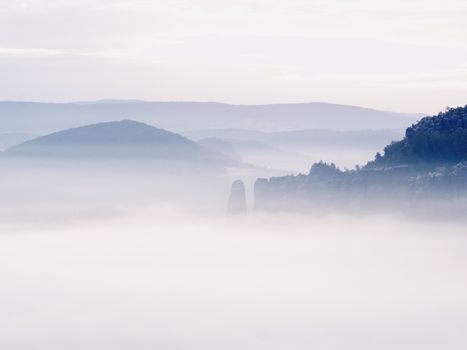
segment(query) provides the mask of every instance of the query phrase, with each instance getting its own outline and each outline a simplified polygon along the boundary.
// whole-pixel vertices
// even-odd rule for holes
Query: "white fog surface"
[[[48,225],[11,224],[0,226],[0,349],[92,349],[223,349],[410,350],[457,350],[467,348],[467,279],[467,238],[464,224],[441,222],[424,224],[391,217],[358,218],[331,216],[317,219],[298,216],[252,216],[234,221],[227,218],[195,217],[176,207],[166,206],[130,210],[124,215]]]

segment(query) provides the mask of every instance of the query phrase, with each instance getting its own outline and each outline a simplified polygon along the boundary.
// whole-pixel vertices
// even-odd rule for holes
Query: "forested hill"
[[[424,204],[434,200],[438,200],[455,202],[455,208],[464,214],[467,206],[467,107],[450,108],[436,116],[423,118],[417,123],[407,128],[404,139],[386,146],[383,155],[377,154],[374,161],[369,162],[366,166],[344,171],[331,164],[322,162],[313,164],[308,174],[303,174],[257,180],[255,184],[255,207],[259,209],[301,210],[310,208],[317,209],[328,207],[357,208],[372,208],[392,206],[396,210],[406,211],[418,206],[422,209]]]
[[[467,105],[463,107],[453,108],[449,108],[435,116],[427,117],[422,119],[417,123],[406,129],[405,138],[398,142],[394,142],[384,148],[384,155],[377,154],[374,161],[369,163],[368,166],[389,166],[407,164],[446,164],[455,163],[460,161],[467,160]]]

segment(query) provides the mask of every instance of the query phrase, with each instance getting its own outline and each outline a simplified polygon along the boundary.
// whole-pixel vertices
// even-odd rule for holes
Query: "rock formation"
[[[234,215],[245,215],[247,212],[246,201],[245,186],[242,180],[235,180],[232,184],[230,196],[228,204],[228,213]]]
[[[255,209],[305,210],[309,208],[318,209],[329,207],[349,208],[378,207],[391,205],[400,209],[423,205],[430,200],[455,200],[463,205],[467,206],[467,106],[448,110],[436,116],[423,118],[420,122],[408,128],[404,139],[398,142],[394,142],[386,147],[383,155],[377,154],[374,161],[370,161],[365,167],[342,171],[334,165],[321,162],[313,165],[308,174],[292,175],[267,179],[258,179],[255,184]]]
[[[452,165],[461,161],[467,160],[467,106],[463,107],[449,108],[444,112],[434,116],[423,118],[417,123],[406,129],[405,138],[400,141],[392,143],[385,147],[383,156],[378,154],[374,161],[369,163],[369,166],[373,165],[378,166],[391,166],[403,164],[427,166],[440,165]]]

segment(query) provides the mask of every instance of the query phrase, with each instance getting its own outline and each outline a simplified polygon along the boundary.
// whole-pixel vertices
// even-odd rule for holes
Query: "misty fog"
[[[116,215],[86,217],[66,223],[26,225],[22,222],[10,225],[0,236],[0,246],[2,286],[0,293],[0,342],[5,349],[45,348],[50,349],[225,349],[402,349],[459,349],[467,346],[465,335],[467,320],[467,283],[465,279],[467,238],[462,224],[410,222],[397,217],[353,217],[332,215],[321,218],[285,215],[257,215],[235,220],[219,216],[194,215],[180,206],[132,206]]]
[[[414,220],[400,214],[342,215],[330,212],[325,215],[271,214],[252,212],[252,186],[257,172],[248,169],[219,173],[164,173],[143,165],[125,170],[119,165],[40,161],[34,163],[18,161],[14,167],[3,165],[1,176],[0,273],[2,284],[0,291],[0,343],[4,349],[220,349],[400,349],[457,349],[467,346],[465,335],[467,320],[467,281],[464,276],[467,266],[465,221]],[[226,216],[228,194],[232,179],[243,178],[247,186],[249,214],[243,218]]]
[[[202,0],[151,1],[147,0],[0,0],[0,137],[0,350],[467,350],[467,53],[467,0],[370,1]]]

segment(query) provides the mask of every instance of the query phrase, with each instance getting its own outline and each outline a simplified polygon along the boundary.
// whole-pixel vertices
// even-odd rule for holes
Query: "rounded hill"
[[[200,145],[180,135],[142,123],[129,120],[123,120],[114,122],[108,122],[74,128],[35,138],[5,150],[5,155],[18,156],[45,157],[144,157],[174,159],[192,159],[208,157],[210,153]]]
[[[422,119],[417,123],[407,128],[404,139],[400,141],[392,143],[385,147],[383,155],[377,154],[374,162],[370,162],[370,165],[433,164],[443,164],[456,163],[460,161],[467,160],[467,106],[455,108],[449,108],[435,116],[426,117]]]

